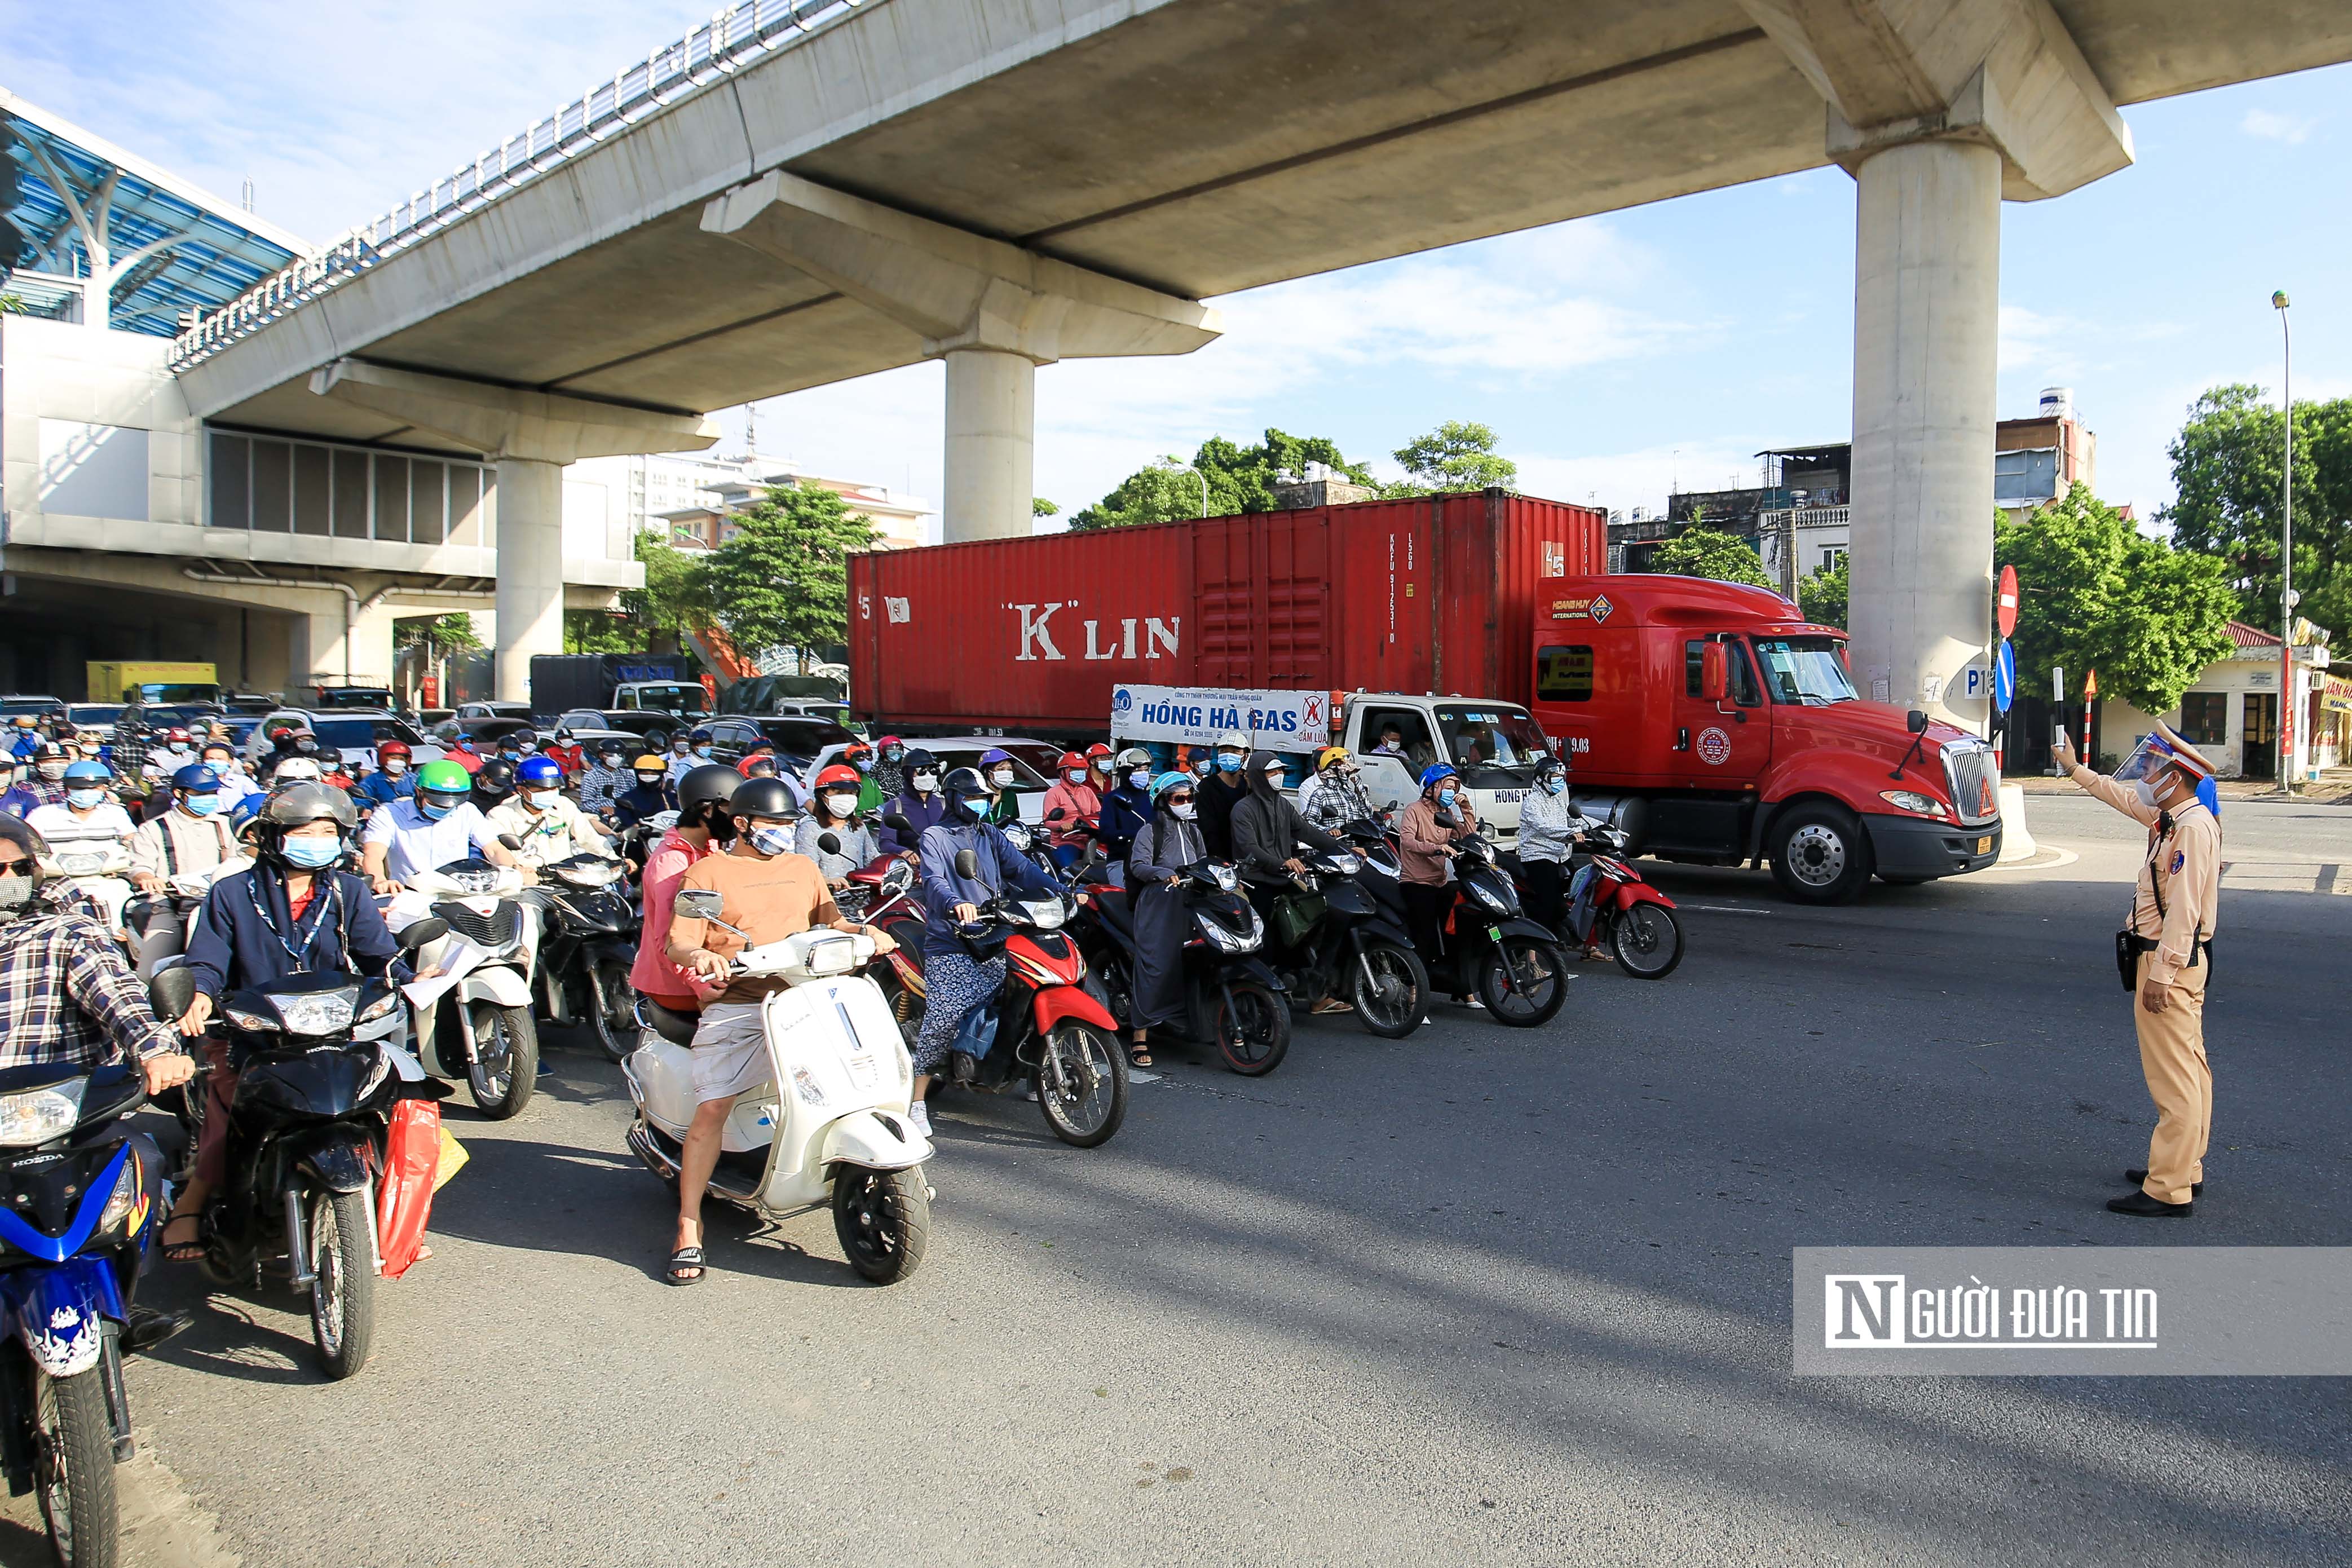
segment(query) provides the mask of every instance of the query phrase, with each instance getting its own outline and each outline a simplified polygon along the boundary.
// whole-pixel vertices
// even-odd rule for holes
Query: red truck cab
[[[1768,590],[1675,575],[1625,574],[1546,579],[1537,584],[1533,716],[1568,758],[1575,797],[1588,815],[1616,814],[1634,852],[1673,861],[1736,865],[1769,862],[1784,891],[1805,903],[1845,902],[1874,875],[1897,883],[1977,871],[1999,859],[1999,780],[1990,747],[1964,729],[1858,696],[1847,664],[1843,630],[1806,623],[1795,605]]]

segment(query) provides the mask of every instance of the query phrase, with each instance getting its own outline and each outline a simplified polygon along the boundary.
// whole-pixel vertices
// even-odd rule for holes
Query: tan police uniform
[[[2156,808],[2143,803],[2133,789],[2077,764],[2070,777],[2079,787],[2148,827],[2148,846],[2137,883],[2127,929],[2158,945],[2138,956],[2137,983],[2168,986],[2170,1004],[2162,1013],[2149,1012],[2136,988],[2132,1008],[2146,1082],[2158,1112],[2142,1191],[2163,1203],[2187,1204],[2203,1176],[2201,1162],[2210,1140],[2212,1102],[2211,1074],[2202,1036],[2202,1011],[2210,969],[2210,942],[2217,923],[2221,841],[2218,821],[2203,803],[2192,800],[2172,811],[2168,832]]]

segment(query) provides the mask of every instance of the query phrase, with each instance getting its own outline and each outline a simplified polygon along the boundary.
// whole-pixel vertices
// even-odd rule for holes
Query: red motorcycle
[[[1590,858],[1576,871],[1570,888],[1569,936],[1592,948],[1606,944],[1622,971],[1633,977],[1655,980],[1665,977],[1677,967],[1684,954],[1684,939],[1673,900],[1648,883],[1624,858],[1625,837],[1614,824],[1596,824],[1580,837],[1576,848]],[[1581,923],[1576,917],[1580,904],[1585,912]]]

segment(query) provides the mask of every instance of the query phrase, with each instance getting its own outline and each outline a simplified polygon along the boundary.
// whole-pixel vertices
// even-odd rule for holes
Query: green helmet
[[[443,759],[425,764],[416,774],[416,789],[421,793],[447,794],[463,798],[470,792],[472,779],[461,765],[452,760]]]

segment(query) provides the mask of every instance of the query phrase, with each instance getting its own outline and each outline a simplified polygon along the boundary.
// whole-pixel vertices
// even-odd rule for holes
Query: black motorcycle
[[[59,1563],[111,1565],[119,1562],[114,1465],[134,1452],[121,1358],[163,1336],[129,1341],[129,1303],[149,1236],[160,1226],[161,1156],[151,1140],[122,1123],[146,1101],[139,1071],[125,1062],[88,1069],[51,1062],[0,1070],[0,1458],[12,1496],[36,1490]]]
[[[1229,863],[1203,860],[1183,870],[1181,893],[1187,919],[1187,936],[1181,954],[1187,1012],[1175,1032],[1192,1040],[1214,1042],[1230,1071],[1248,1076],[1265,1075],[1277,1067],[1289,1047],[1291,1029],[1286,981],[1258,955],[1265,942],[1265,925],[1241,889],[1238,872]],[[1128,891],[1104,883],[1083,886],[1083,905],[1096,916],[1080,926],[1080,941],[1119,1026],[1130,1029],[1137,942]]]
[[[1444,958],[1428,967],[1432,983],[1448,995],[1475,995],[1498,1023],[1531,1029],[1548,1021],[1560,1010],[1570,978],[1565,952],[1555,933],[1524,915],[1515,883],[1486,838],[1473,834],[1455,841],[1454,902],[1446,921]]]
[[[208,1198],[204,1218],[205,1270],[216,1284],[260,1286],[265,1275],[309,1296],[314,1343],[321,1367],[331,1379],[350,1378],[364,1366],[373,1341],[377,1279],[374,1195],[378,1177],[388,1168],[389,1113],[402,1098],[443,1098],[449,1089],[431,1079],[404,1077],[395,1051],[379,1040],[354,1037],[397,1019],[403,997],[388,980],[334,971],[295,975],[224,997],[217,1019],[233,1031],[243,1058],[228,1117],[226,1182]],[[180,1017],[195,997],[194,978],[184,967],[160,971],[150,988],[159,1017]],[[426,919],[405,927],[399,942],[410,953],[446,933],[444,922]]]
[[[643,915],[627,894],[624,862],[594,853],[583,853],[540,868],[538,887],[522,894],[539,904],[542,915],[536,979],[547,1018],[560,1028],[589,1023],[602,1049],[616,1063],[636,1048],[635,994],[628,979],[638,945]]]
[[[1415,1030],[1425,1019],[1430,978],[1400,918],[1391,915],[1362,881],[1363,862],[1351,853],[1311,856],[1302,874],[1249,870],[1243,873],[1266,926],[1265,961],[1282,977],[1292,998],[1333,996],[1350,1002],[1365,1029],[1382,1038],[1403,1038]]]

